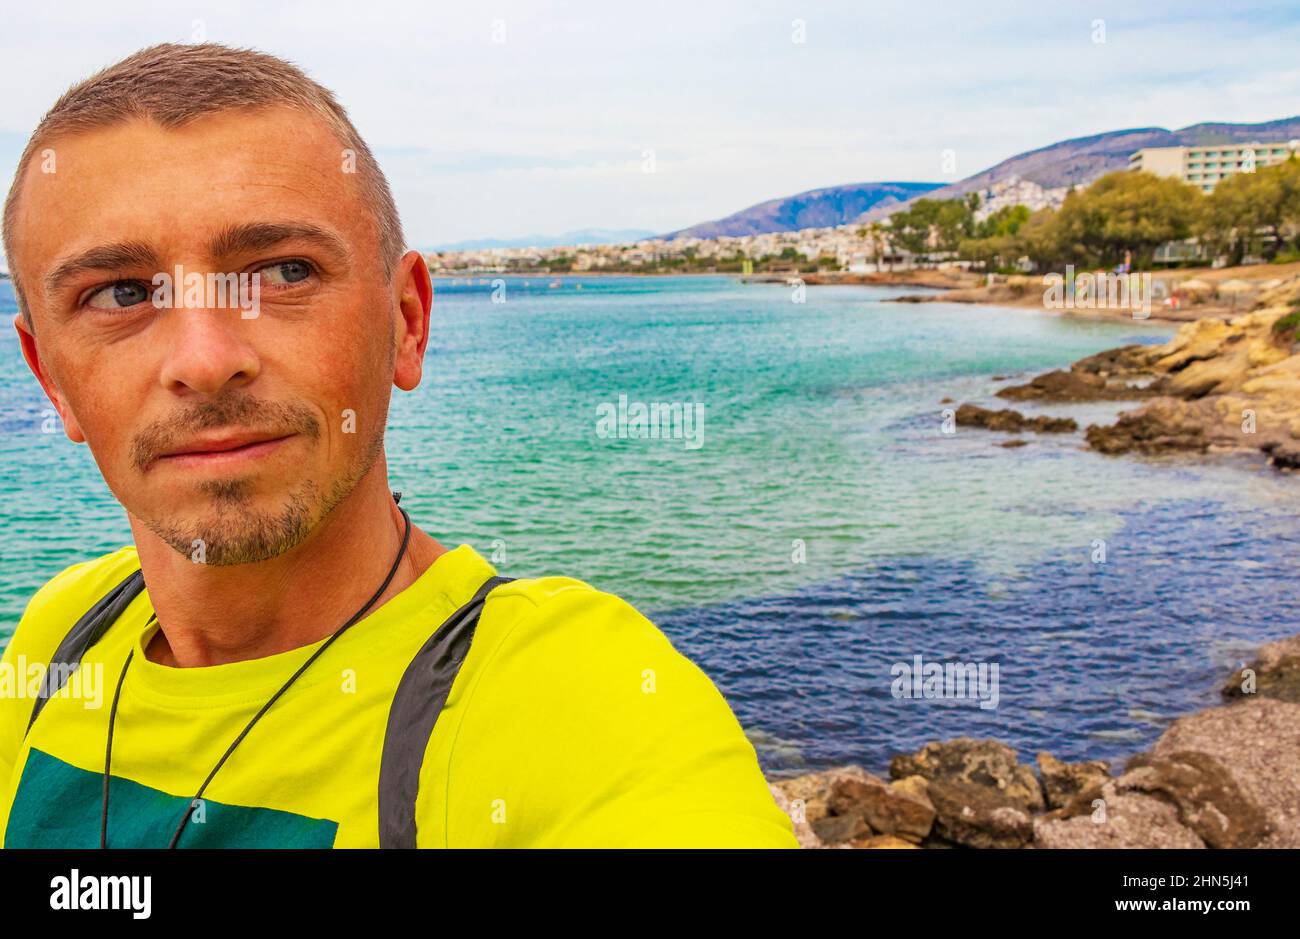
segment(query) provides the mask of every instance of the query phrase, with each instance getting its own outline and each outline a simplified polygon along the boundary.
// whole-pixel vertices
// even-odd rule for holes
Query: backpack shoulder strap
[[[39,693],[35,701],[24,737],[30,730],[49,698],[59,691],[72,673],[80,664],[85,653],[107,630],[126,608],[145,587],[142,571],[137,569],[101,598],[78,620],[56,649],[46,670]]]
[[[415,814],[420,774],[427,744],[470,646],[484,603],[490,591],[514,578],[494,576],[488,579],[468,602],[452,614],[423,645],[411,661],[398,684],[388,716],[381,758],[378,793],[379,839],[381,848],[416,848]]]

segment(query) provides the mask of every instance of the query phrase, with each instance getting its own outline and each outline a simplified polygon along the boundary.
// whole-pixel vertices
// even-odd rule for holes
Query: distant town
[[[902,266],[912,261],[911,253],[893,245],[885,225],[850,223],[837,226],[740,236],[662,238],[645,239],[629,244],[610,244],[500,248],[429,253],[425,256],[434,275],[527,272],[566,272],[645,273],[698,272],[743,273],[749,270],[791,272],[808,268],[868,272],[882,265]],[[1061,206],[1070,187],[1048,189],[1014,176],[979,193],[979,205],[974,211],[975,221],[985,221],[999,210],[1020,205],[1031,211]]]
[[[868,272],[934,265],[1029,271],[1038,266],[1035,255],[1046,256],[1040,232],[1036,244],[1024,245],[1015,237],[1028,220],[1054,218],[1073,192],[1082,194],[1090,187],[1078,184],[1046,188],[1016,174],[954,200],[913,199],[868,223],[860,220],[834,226],[736,236],[649,238],[626,244],[586,244],[544,247],[507,247],[426,253],[431,273],[450,276],[492,273],[757,273]],[[1240,235],[1251,222],[1209,209],[1215,188],[1224,180],[1291,161],[1300,141],[1252,142],[1217,145],[1143,148],[1129,155],[1127,170],[1179,182],[1174,213],[1182,215],[1147,251],[1142,261],[1160,263],[1207,262],[1222,242],[1236,240],[1236,263],[1256,249],[1268,251]],[[1169,187],[1156,194],[1134,192],[1133,199],[1169,200]],[[1285,239],[1282,231],[1274,231],[1275,251]],[[1116,261],[1104,250],[1099,250],[1099,260]],[[1045,229],[1045,221],[1029,228]],[[1122,170],[1108,177],[1128,175]]]

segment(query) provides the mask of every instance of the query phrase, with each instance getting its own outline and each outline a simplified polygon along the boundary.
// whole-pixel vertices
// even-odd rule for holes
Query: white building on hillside
[[[1287,142],[1226,144],[1186,147],[1142,148],[1129,157],[1129,170],[1144,171],[1161,176],[1179,178],[1208,192],[1212,191],[1217,183],[1229,176],[1282,162],[1300,148],[1300,139]]]

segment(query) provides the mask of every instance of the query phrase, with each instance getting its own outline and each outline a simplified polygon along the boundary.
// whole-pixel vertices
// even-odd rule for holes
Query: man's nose
[[[257,327],[257,320],[242,318],[238,309],[176,308],[163,310],[164,326],[161,337],[167,348],[160,378],[165,388],[176,393],[188,391],[215,395],[228,385],[243,386],[254,380],[260,369],[260,363],[247,334]]]

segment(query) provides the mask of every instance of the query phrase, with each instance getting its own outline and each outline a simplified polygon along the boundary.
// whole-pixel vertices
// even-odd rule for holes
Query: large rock
[[[1034,378],[1023,385],[1009,385],[997,391],[997,398],[1008,398],[1012,401],[1048,401],[1052,402],[1099,401],[1117,397],[1106,385],[1106,379],[1088,372],[1063,371],[1057,370]],[[1118,397],[1139,397],[1132,393]]]
[[[1189,751],[1207,754],[1215,758],[1243,795],[1262,811],[1271,831],[1257,842],[1260,847],[1300,847],[1300,705],[1265,697],[1256,697],[1179,718],[1166,731],[1150,752],[1155,758],[1174,759]]]
[[[954,843],[973,848],[1020,848],[1029,843],[1033,835],[1032,817],[1018,801],[1009,797],[995,787],[950,779],[930,780],[928,787],[929,797],[936,814],[934,833]]]
[[[1093,374],[1105,378],[1143,375],[1149,370],[1154,351],[1152,346],[1133,344],[1102,351],[1079,360],[1070,367],[1072,372]]]
[[[802,848],[821,848],[836,840],[858,838],[872,833],[866,824],[858,825],[852,815],[837,821],[824,821],[837,815],[831,804],[834,797],[839,808],[843,803],[845,787],[854,784],[874,784],[883,788],[887,783],[858,766],[848,765],[827,770],[772,781],[769,787],[779,807],[791,817],[797,839]]]
[[[956,423],[960,426],[974,426],[996,431],[1004,431],[1018,433],[1026,430],[1038,432],[1053,433],[1072,432],[1078,430],[1078,423],[1070,418],[1060,418],[1041,416],[1030,418],[1012,409],[989,410],[972,404],[962,404],[955,413]]]
[[[1300,470],[1300,447],[1289,447],[1274,443],[1269,443],[1260,448],[1269,455],[1269,464],[1278,470],[1287,471]]]
[[[1285,310],[1279,308],[1246,314],[1227,321],[1204,319],[1184,325],[1174,339],[1162,349],[1153,364],[1155,369],[1168,375],[1161,388],[1164,393],[1186,398],[1196,398],[1212,394],[1222,394],[1240,389],[1254,370],[1270,366],[1287,358],[1291,351],[1276,343],[1271,327]]]
[[[846,765],[825,770],[774,780],[771,785],[782,792],[793,803],[797,803],[805,816],[810,819],[819,818],[829,814],[829,797],[836,783],[845,779],[873,780],[877,778],[858,765]]]
[[[1204,452],[1210,443],[1206,433],[1206,417],[1201,409],[1175,399],[1159,399],[1138,410],[1121,414],[1114,426],[1090,425],[1086,431],[1086,438],[1090,447],[1102,453],[1113,455],[1133,451],[1145,454],[1157,454],[1172,451],[1189,451]]]
[[[1075,362],[1068,371],[1058,370],[1039,375],[1026,384],[1001,389],[997,395],[1014,400],[1033,400],[1063,402],[1122,400],[1149,397],[1157,393],[1158,389],[1150,380],[1155,377],[1151,364],[1164,350],[1154,347],[1135,344],[1102,351]]]
[[[829,815],[811,822],[811,827],[822,843],[831,844],[851,841],[874,834],[861,815],[853,815]]]
[[[1258,651],[1254,660],[1246,667],[1237,671],[1222,689],[1223,696],[1231,700],[1247,698],[1253,695],[1272,698],[1300,705],[1300,635],[1263,645]]]
[[[938,780],[962,782],[991,788],[1027,811],[1041,811],[1044,807],[1043,793],[1036,776],[1030,767],[1019,764],[1015,750],[1006,744],[994,739],[976,739],[963,737],[943,742],[931,742],[915,753],[894,755],[890,765],[890,774],[895,780],[918,774],[932,783]]]
[[[1090,788],[1104,784],[1111,778],[1109,764],[1104,761],[1091,761],[1076,763],[1066,763],[1045,752],[1040,752],[1036,757],[1048,808],[1056,809],[1066,806],[1074,797]]]
[[[1114,779],[1077,796],[1068,807],[1039,816],[1033,820],[1034,847],[1046,848],[1204,848],[1205,844],[1196,833],[1182,823],[1175,806],[1159,798],[1137,792],[1119,792]]]
[[[935,810],[928,797],[925,780],[917,775],[888,784],[874,777],[869,780],[853,778],[841,780],[836,784],[830,799],[830,810],[837,815],[854,815],[862,818],[875,833],[896,836],[918,844],[929,835],[935,816]]]
[[[1216,757],[1199,751],[1177,751],[1162,757],[1141,754],[1133,758],[1116,784],[1118,791],[1138,791],[1163,797],[1177,808],[1179,820],[1211,848],[1247,848],[1257,846],[1269,832],[1270,827],[1262,809],[1247,795]]]

